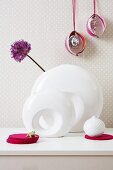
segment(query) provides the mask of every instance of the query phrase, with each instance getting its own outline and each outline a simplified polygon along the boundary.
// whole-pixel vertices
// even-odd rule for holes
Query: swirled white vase
[[[60,66],[59,66],[43,73],[37,80],[33,88],[30,96],[27,100],[24,106],[23,111],[23,121],[25,126],[28,131],[35,130],[40,136],[47,137],[55,137],[64,136],[67,132],[71,131],[75,132],[82,131],[84,122],[89,118],[94,115],[98,117],[102,110],[103,103],[103,99],[101,89],[99,85],[93,76],[89,74],[86,70],[78,66],[65,64]]]

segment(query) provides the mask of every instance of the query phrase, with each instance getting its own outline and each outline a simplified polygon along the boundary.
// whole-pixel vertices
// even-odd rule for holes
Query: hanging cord
[[[72,4],[73,14],[73,26],[75,32],[75,24],[76,12],[76,0],[72,0]]]
[[[93,0],[93,6],[94,14],[96,14],[96,0]]]

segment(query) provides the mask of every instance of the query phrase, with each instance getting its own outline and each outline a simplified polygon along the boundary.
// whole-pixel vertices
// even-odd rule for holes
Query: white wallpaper
[[[98,12],[101,15],[105,18],[107,25],[106,31],[101,39],[93,38],[87,34],[86,29],[86,22],[92,13],[93,9],[92,0],[77,0],[77,31],[85,35],[87,43],[86,49],[83,54],[79,57],[75,57],[70,54],[66,51],[64,46],[64,42],[66,35],[72,31],[72,19],[71,4],[71,0],[0,0],[0,127],[21,127],[23,126],[21,117],[23,104],[27,97],[29,96],[32,86],[37,78],[41,73],[40,69],[31,62],[27,58],[21,63],[17,63],[12,59],[10,57],[10,45],[13,41],[17,40],[22,39],[26,40],[32,44],[32,48],[31,55],[47,70],[53,67],[61,64],[66,63],[81,65],[91,71],[95,74],[103,89],[104,97],[104,107],[102,112],[101,117],[105,122],[107,127],[113,127],[113,59],[113,0],[97,0]]]

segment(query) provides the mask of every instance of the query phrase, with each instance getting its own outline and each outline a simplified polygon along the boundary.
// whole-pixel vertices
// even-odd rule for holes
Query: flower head
[[[35,136],[35,131],[32,131],[28,133],[27,136],[27,137],[31,137],[30,138]]]
[[[15,41],[11,46],[11,50],[10,48],[12,57],[13,58],[18,62],[21,62],[27,55],[30,51],[31,49],[31,43],[30,45],[27,41],[21,40],[17,41]]]

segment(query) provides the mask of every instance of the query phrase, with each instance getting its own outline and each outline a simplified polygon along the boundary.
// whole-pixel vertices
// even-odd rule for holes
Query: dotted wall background
[[[92,0],[77,0],[77,12],[76,27],[77,31],[85,35],[86,40],[87,44],[86,48],[83,54],[79,57],[75,57],[70,54],[66,51],[64,46],[64,42],[66,35],[72,31],[72,21],[71,0],[0,0],[0,127],[23,127],[22,118],[22,111],[23,105],[26,99],[29,95],[32,87],[35,81],[42,72],[31,62],[27,58],[21,63],[17,63],[12,59],[10,57],[10,44],[14,41],[20,39],[26,40],[32,44],[32,48],[31,55],[47,70],[61,64],[66,63],[81,65],[87,69],[95,74],[103,89],[104,99],[104,107],[102,112],[101,117],[105,122],[107,127],[113,127],[113,60],[113,0],[97,0],[97,10],[99,14],[105,18],[107,26],[106,30],[103,36],[99,39],[93,38],[87,34],[86,29],[86,24],[87,20],[91,15],[93,11],[93,5]]]

